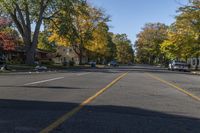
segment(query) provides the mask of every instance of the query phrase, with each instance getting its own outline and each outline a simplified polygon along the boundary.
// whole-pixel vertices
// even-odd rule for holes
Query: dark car
[[[91,67],[96,67],[96,62],[94,61],[90,61],[89,64]]]
[[[5,64],[6,62],[5,56],[2,54],[0,54],[0,64],[1,66]]]
[[[0,54],[0,65],[3,65],[5,62],[5,57],[4,56]]]
[[[108,63],[108,66],[115,66],[113,67],[119,66],[117,62],[116,61],[112,61]]]

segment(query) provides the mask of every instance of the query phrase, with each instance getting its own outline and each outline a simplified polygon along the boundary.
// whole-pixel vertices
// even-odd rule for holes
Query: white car
[[[185,71],[189,71],[189,65],[185,62],[177,61],[173,61],[169,63],[169,65],[168,69],[174,71],[174,70]]]

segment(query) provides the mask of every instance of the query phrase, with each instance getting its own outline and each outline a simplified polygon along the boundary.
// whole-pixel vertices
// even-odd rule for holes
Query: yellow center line
[[[84,101],[79,105],[73,109],[69,112],[68,112],[59,118],[48,126],[40,131],[40,133],[48,133],[53,130],[64,122],[66,121],[81,110],[84,106],[92,102],[93,101],[99,96],[111,87],[121,79],[127,75],[129,73],[125,73],[121,75],[114,80],[105,87],[103,88],[95,94]]]
[[[161,79],[161,78],[156,76],[149,73],[145,73],[152,78],[157,80],[172,87],[187,95],[198,101],[200,101],[200,97],[197,96],[188,91],[186,91],[186,90],[182,88],[177,85],[171,83],[165,80]]]

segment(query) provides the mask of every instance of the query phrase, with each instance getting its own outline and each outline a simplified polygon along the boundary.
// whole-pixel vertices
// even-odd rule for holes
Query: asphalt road
[[[160,67],[144,66],[125,66],[117,68],[101,69],[72,70],[56,72],[34,73],[24,73],[0,74],[0,133],[44,133],[48,132],[53,133],[200,133],[200,76],[190,74],[181,72],[171,72]]]

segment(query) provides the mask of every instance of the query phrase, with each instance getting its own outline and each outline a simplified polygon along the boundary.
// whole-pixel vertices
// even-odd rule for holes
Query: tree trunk
[[[9,13],[17,28],[19,32],[23,38],[23,39],[26,49],[25,48],[26,58],[25,63],[29,65],[33,65],[34,64],[35,52],[35,51],[37,47],[39,33],[43,18],[43,15],[49,3],[49,0],[45,2],[44,0],[41,0],[40,4],[39,13],[35,22],[35,28],[34,32],[32,32],[31,31],[31,15],[29,11],[28,3],[26,2],[21,5],[25,5],[25,9],[23,11],[22,7],[21,9],[17,2],[14,2],[14,7],[13,5],[14,10],[13,11],[15,12],[9,11]],[[31,36],[32,34],[33,33],[33,36]]]
[[[78,55],[79,59],[79,65],[82,65],[83,64],[82,60],[83,54],[81,48],[80,50],[80,54]]]
[[[80,53],[79,54],[79,65],[83,65],[83,49],[84,51],[83,42],[81,38],[81,42],[79,48]]]
[[[26,51],[26,58],[25,63],[28,65],[34,65],[35,57],[35,49],[31,48],[30,49]]]
[[[25,36],[24,35],[23,40],[25,44],[25,58],[26,56],[25,60],[25,64],[30,65],[34,65],[35,57],[35,53],[37,45],[37,38],[35,38],[36,40],[32,42],[31,43],[31,38],[27,37],[29,36]],[[28,35],[28,32],[27,33]]]

